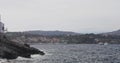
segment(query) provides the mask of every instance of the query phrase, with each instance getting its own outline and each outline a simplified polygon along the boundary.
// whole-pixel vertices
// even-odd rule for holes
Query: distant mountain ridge
[[[34,34],[47,36],[56,35],[77,35],[81,33],[77,33],[68,31],[43,31],[39,30],[35,30],[33,31],[25,31],[24,33]]]
[[[102,34],[107,35],[116,35],[120,36],[120,30],[118,30],[116,31],[104,33]]]

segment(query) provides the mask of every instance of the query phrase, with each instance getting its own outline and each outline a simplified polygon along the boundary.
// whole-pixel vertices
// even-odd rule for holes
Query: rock
[[[44,55],[45,53],[44,52],[32,47],[29,46],[31,45],[19,43],[8,40],[4,34],[0,34],[0,58],[13,59],[15,59],[19,56],[27,58],[31,58],[32,53],[33,54],[37,54]]]

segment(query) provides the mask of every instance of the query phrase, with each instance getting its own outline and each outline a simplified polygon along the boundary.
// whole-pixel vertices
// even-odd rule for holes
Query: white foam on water
[[[14,60],[31,60],[31,58],[30,58],[18,57],[18,58]]]
[[[0,63],[4,63],[7,62],[7,59],[0,59]]]
[[[38,54],[34,54],[36,55],[31,55],[32,60],[33,59],[42,58],[42,56]]]

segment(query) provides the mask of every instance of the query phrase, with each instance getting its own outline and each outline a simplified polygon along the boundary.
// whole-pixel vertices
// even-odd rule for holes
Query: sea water
[[[0,62],[3,63],[120,63],[120,45],[114,45],[116,44],[112,45],[113,44],[106,45],[90,44],[33,44],[35,45],[31,45],[31,46],[39,49],[45,52],[46,54],[42,56],[40,55],[32,55],[32,58],[28,59],[28,58],[17,57],[19,58],[13,60],[9,60],[1,59]]]

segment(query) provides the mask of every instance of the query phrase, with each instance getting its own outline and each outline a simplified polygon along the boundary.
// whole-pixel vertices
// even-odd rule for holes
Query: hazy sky
[[[92,32],[104,32],[111,31],[115,30],[120,29],[120,0],[0,0],[0,12],[2,16],[2,20],[5,24],[9,31],[18,31],[35,30],[61,30],[66,31],[83,32],[87,33]]]

